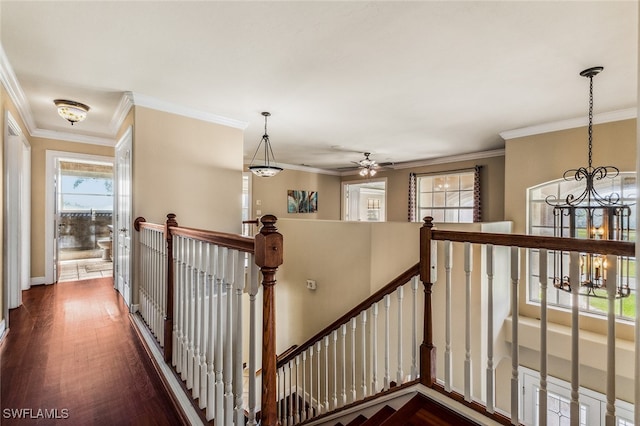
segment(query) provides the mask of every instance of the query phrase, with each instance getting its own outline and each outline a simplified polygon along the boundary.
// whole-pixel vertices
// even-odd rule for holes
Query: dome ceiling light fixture
[[[56,99],[53,101],[57,108],[58,114],[64,119],[68,121],[73,125],[78,122],[81,122],[86,119],[87,113],[90,109],[90,107],[82,103],[76,101],[61,99]]]
[[[251,161],[249,169],[252,173],[259,177],[272,177],[280,173],[283,169],[277,165],[272,149],[267,130],[267,119],[271,114],[268,112],[262,112],[261,115],[264,116],[265,124],[264,133]],[[255,165],[255,160],[257,155],[260,150],[262,145],[264,145],[263,149],[264,151],[264,157],[261,165]]]

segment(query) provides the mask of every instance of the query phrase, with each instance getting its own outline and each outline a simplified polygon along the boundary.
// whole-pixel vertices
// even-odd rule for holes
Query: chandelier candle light
[[[61,99],[56,99],[53,101],[57,108],[58,114],[64,119],[68,121],[74,126],[74,123],[84,121],[90,108],[90,107],[82,103],[74,101]]]
[[[264,133],[251,161],[249,168],[249,170],[257,176],[262,177],[271,177],[281,172],[283,169],[277,166],[267,131],[267,119],[271,114],[268,112],[262,112],[261,115],[263,115],[265,119],[265,126]],[[264,154],[263,165],[254,165],[255,159],[263,143]]]
[[[628,241],[630,236],[629,220],[631,211],[630,206],[622,204],[620,195],[610,190],[606,195],[599,194],[596,183],[605,179],[615,179],[619,174],[619,169],[612,166],[592,167],[593,119],[593,77],[602,71],[603,67],[597,66],[582,71],[579,75],[589,78],[588,148],[588,166],[565,171],[563,177],[565,181],[584,185],[585,186],[561,199],[552,194],[546,198],[546,203],[553,207],[554,223],[554,236],[563,237]],[[600,254],[580,253],[580,294],[593,297],[606,298],[606,285],[616,285],[616,298],[630,296],[629,279],[629,258],[620,258],[619,279],[618,283],[607,283],[606,265],[606,257]],[[568,252],[554,252],[554,286],[559,289],[570,292],[572,284],[568,275]]]

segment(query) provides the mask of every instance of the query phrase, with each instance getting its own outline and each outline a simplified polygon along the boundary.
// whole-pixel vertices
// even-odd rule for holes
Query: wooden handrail
[[[332,331],[336,329],[353,317],[369,307],[374,303],[382,300],[386,295],[390,294],[402,285],[406,283],[413,277],[419,275],[419,262],[411,267],[392,280],[392,281],[363,301],[309,339],[295,350],[278,361],[278,369],[304,351],[320,339],[327,335]]]
[[[475,244],[490,244],[498,246],[511,246],[532,249],[543,249],[563,251],[573,251],[586,253],[607,254],[630,257],[635,257],[635,243],[626,241],[581,239],[575,238],[539,236],[516,234],[484,233],[476,233],[468,232],[439,230],[433,229],[430,236],[434,240],[458,242],[469,242]]]
[[[235,234],[204,230],[186,227],[171,227],[171,234],[181,236],[188,237],[205,242],[211,243],[231,249],[254,254],[255,249],[255,242],[254,238]]]

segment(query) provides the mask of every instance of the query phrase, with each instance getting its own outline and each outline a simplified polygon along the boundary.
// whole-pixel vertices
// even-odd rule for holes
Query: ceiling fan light
[[[373,176],[378,172],[374,169],[369,169],[369,175],[371,176]]]
[[[90,107],[86,105],[79,102],[68,100],[56,99],[53,101],[57,108],[58,114],[64,119],[70,122],[72,126],[75,122],[80,122],[86,119],[87,113],[89,111]]]

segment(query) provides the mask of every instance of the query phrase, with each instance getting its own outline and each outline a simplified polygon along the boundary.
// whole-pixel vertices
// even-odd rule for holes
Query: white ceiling
[[[322,168],[347,167],[367,150],[377,162],[400,162],[464,154],[503,148],[502,131],[587,116],[588,80],[577,75],[580,70],[599,64],[606,68],[595,80],[595,113],[629,109],[637,106],[638,3],[634,1],[484,1],[374,2],[258,1],[198,2],[168,1],[58,2],[2,1],[0,5],[2,47],[25,95],[23,110],[31,115],[36,129],[114,139],[113,120],[125,92],[132,92],[136,102],[155,102],[248,125],[245,134],[245,157],[251,158],[263,132],[262,111],[270,111],[269,133],[278,162]],[[88,120],[73,127],[57,116],[52,99],[67,98],[91,105]]]

